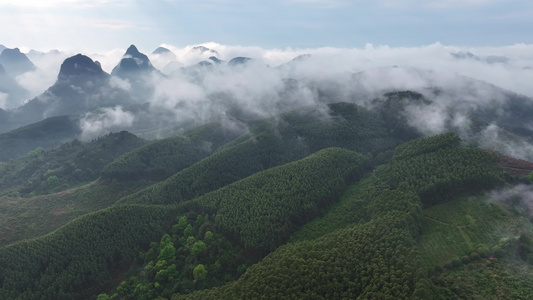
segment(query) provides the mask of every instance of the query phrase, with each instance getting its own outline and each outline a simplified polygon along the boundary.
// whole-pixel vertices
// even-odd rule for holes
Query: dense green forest
[[[121,199],[119,203],[164,204],[175,203],[191,199],[263,170],[299,159],[326,147],[340,147],[352,150],[371,156],[385,157],[384,152],[393,148],[399,141],[388,132],[380,115],[353,104],[343,103],[329,105],[330,112],[326,116],[321,110],[310,108],[304,111],[297,111],[284,114],[278,117],[257,122],[251,125],[251,132],[240,137],[224,146],[220,150],[191,166],[175,174],[168,179],[152,186],[134,195]]]
[[[191,131],[182,136],[176,136],[156,141],[127,153],[121,156],[114,161],[104,167],[101,173],[102,178],[107,179],[132,180],[144,179],[157,180],[163,179],[189,166],[195,162],[209,155],[223,145],[239,136],[241,131],[226,127],[225,124],[216,122],[205,125]]]
[[[89,142],[72,141],[50,150],[38,148],[17,159],[0,164],[0,206],[2,210],[0,260],[0,299],[417,299],[527,299],[533,292],[533,228],[528,199],[517,192],[504,199],[498,191],[530,188],[529,178],[513,171],[506,158],[469,145],[452,132],[423,137],[394,111],[408,102],[425,103],[422,95],[410,92],[395,92],[373,101],[374,110],[348,103],[304,108],[267,119],[244,122],[233,120],[238,127],[224,122],[214,122],[170,138],[148,142],[126,132],[113,133]]]
[[[4,163],[0,163],[0,190],[4,193],[9,191],[11,196],[18,195],[23,196],[41,194],[64,190],[80,184],[92,181],[100,177],[101,170],[122,154],[127,153],[148,143],[129,132],[123,131],[116,133],[111,133],[89,142],[82,142],[75,140],[64,144],[59,147],[49,150],[39,147],[29,152],[23,157]]]

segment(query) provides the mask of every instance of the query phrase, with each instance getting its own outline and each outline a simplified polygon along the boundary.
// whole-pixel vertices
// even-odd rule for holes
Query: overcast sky
[[[445,45],[466,46],[497,46],[517,44],[533,44],[533,1],[527,0],[266,0],[150,0],[0,0],[0,43],[8,47],[19,47],[24,50],[35,49],[43,51],[53,49],[83,51],[105,51],[134,44],[148,52],[164,43],[182,47],[211,41],[226,44],[269,48],[362,47],[368,43],[398,47],[407,47],[427,45],[439,42]]]

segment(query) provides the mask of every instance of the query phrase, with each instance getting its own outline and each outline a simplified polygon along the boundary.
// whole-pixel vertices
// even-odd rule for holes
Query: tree
[[[206,231],[204,235],[204,240],[207,242],[211,241],[213,238],[213,233],[210,231]]]
[[[193,270],[193,276],[195,280],[202,280],[206,278],[207,276],[207,271],[204,266],[203,264],[198,264]]]
[[[169,235],[165,234],[162,238],[160,243],[160,247],[158,259],[159,260],[171,261],[175,258],[176,250],[173,244]]]
[[[199,242],[194,243],[191,248],[191,253],[193,256],[197,256],[199,254],[203,252],[207,249],[207,247],[205,243],[201,241],[197,241]]]

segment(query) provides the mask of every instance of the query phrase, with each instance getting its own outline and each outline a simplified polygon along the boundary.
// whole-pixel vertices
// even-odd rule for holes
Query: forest
[[[346,102],[329,104],[326,108],[312,106],[257,120],[218,120],[167,138],[147,140],[125,131],[111,133],[89,141],[69,140],[54,148],[34,146],[23,155],[8,157],[0,165],[0,233],[0,299],[411,299],[529,299],[533,293],[533,228],[530,204],[524,194],[503,191],[531,190],[530,165],[480,148],[451,131],[425,137],[396,113],[407,103],[423,103],[427,100],[412,91],[392,92],[372,102],[374,109]],[[480,123],[475,123],[470,130],[479,131]]]

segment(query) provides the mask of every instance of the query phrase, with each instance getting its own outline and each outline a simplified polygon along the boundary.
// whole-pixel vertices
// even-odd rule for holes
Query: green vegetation
[[[246,268],[247,258],[256,261],[268,250],[283,243],[296,225],[314,217],[320,207],[335,199],[348,181],[362,171],[365,161],[364,157],[352,151],[336,148],[328,148],[301,160],[255,174],[219,190],[207,194],[181,206],[173,206],[160,216],[160,220],[143,220],[142,223],[151,222],[152,226],[161,226],[163,219],[170,214],[177,215],[177,223],[171,229],[171,235],[163,236],[160,242],[141,256],[146,264],[145,273],[129,280],[117,288],[117,292],[136,298],[142,294],[149,298],[159,287],[171,293],[179,291],[186,292],[199,287],[209,287],[235,278]],[[114,219],[100,224],[97,231],[102,230],[104,235],[120,222],[120,218],[113,215]],[[179,216],[177,212],[186,211],[187,207],[203,213],[196,215],[195,222],[191,222],[195,215]],[[133,262],[134,258],[128,252],[119,254],[124,265]],[[81,265],[87,263],[85,257],[91,258],[93,249],[74,260]],[[112,211],[122,211],[126,208],[138,206],[113,206]],[[128,222],[137,222],[138,214],[129,217]],[[193,285],[193,280],[202,280],[206,285]],[[257,222],[257,213],[264,213],[266,217]],[[241,216],[233,220],[228,217],[236,212]],[[227,241],[237,239],[241,247]],[[165,285],[169,278],[177,280],[170,284]],[[159,206],[154,214],[165,208]],[[146,243],[154,238],[141,240]],[[60,230],[69,230],[67,225]],[[57,231],[49,236],[56,237]],[[118,239],[122,235],[113,235]],[[140,208],[149,209],[148,205]],[[244,257],[243,251],[249,253]],[[226,238],[222,237],[218,232],[222,233]],[[78,251],[64,249],[63,251]],[[126,239],[131,242],[132,237]]]
[[[101,181],[95,181],[85,185],[56,193],[32,197],[17,198],[11,197],[0,197],[0,246],[6,245],[21,240],[38,237],[51,232],[72,220],[85,214],[105,208],[115,203],[118,198],[134,192],[146,186],[148,182],[125,183],[117,182],[105,183]]]
[[[522,262],[512,258],[498,258],[492,261],[485,258],[451,269],[447,269],[432,276],[432,280],[438,286],[437,293],[443,299],[530,299],[533,292],[533,266]]]
[[[425,264],[430,268],[438,265],[442,266],[456,258],[474,253],[489,255],[478,249],[483,248],[491,249],[499,243],[500,239],[512,236],[518,233],[529,221],[519,216],[502,206],[495,203],[490,204],[486,196],[479,196],[475,197],[461,197],[445,203],[424,210],[424,230],[419,242],[420,252],[424,254]]]
[[[347,103],[331,104],[327,107],[301,109],[264,120],[255,120],[235,127],[225,123],[211,123],[180,136],[161,140],[139,147],[144,141],[126,132],[109,135],[88,143],[74,141],[52,150],[35,147],[25,157],[0,165],[2,185],[0,203],[0,299],[11,299],[330,299],[484,299],[499,298],[526,299],[533,291],[530,281],[533,268],[533,227],[525,195],[531,190],[524,175],[506,175],[498,165],[512,170],[514,161],[503,162],[501,157],[467,146],[453,133],[415,139],[418,135],[399,112],[408,105],[423,105],[427,102],[422,95],[410,92],[393,92],[373,101],[374,111]],[[517,193],[501,198],[487,190],[514,186],[519,182]],[[520,164],[520,172],[530,171],[527,164]]]
[[[7,161],[18,158],[31,151],[39,147],[46,149],[54,148],[77,137],[81,131],[79,127],[77,118],[70,116],[59,116],[49,118],[42,121],[13,130],[12,131],[0,134],[0,161]]]
[[[420,229],[422,215],[419,198],[404,184],[399,190],[384,190],[368,209],[373,216],[371,220],[361,225],[350,226],[324,235],[316,239],[287,244],[281,247],[247,270],[239,280],[216,289],[201,291],[186,296],[174,295],[171,299],[255,299],[259,298],[278,299],[302,299],[306,298],[319,299],[352,299],[357,298],[408,299],[426,299],[432,294],[433,286],[419,262],[419,254],[412,248],[416,243],[414,238]]]
[[[381,178],[390,187],[395,187],[404,182],[413,187],[420,196],[424,205],[428,206],[451,199],[453,197],[469,191],[474,192],[495,187],[504,183],[502,171],[494,168],[495,158],[491,155],[477,148],[459,147],[457,138],[449,134],[444,134],[412,141],[404,144],[396,149],[392,164],[380,169],[377,176]]]
[[[247,249],[259,251],[271,251],[284,242],[290,234],[294,226],[303,224],[317,216],[322,208],[327,206],[338,197],[348,181],[363,170],[365,162],[364,157],[354,152],[338,148],[328,148],[301,160],[264,171],[196,199],[202,209],[211,214],[216,213],[215,223],[222,232],[234,240],[238,240]]]
[[[89,182],[98,178],[100,172],[104,167],[122,154],[144,145],[145,141],[126,131],[111,133],[89,142],[82,142],[75,140],[64,144],[54,149],[48,150],[39,147],[32,151],[28,152],[26,156],[0,164],[0,194],[8,194],[22,196],[27,196],[57,192],[71,188],[80,184]]]
[[[361,107],[347,103],[339,103],[328,106],[330,110],[327,114],[323,110],[311,109],[283,114],[278,118],[265,120],[253,125],[252,133],[240,137],[222,147],[218,152],[181,171],[164,181],[136,194],[120,200],[120,203],[165,204],[177,203],[200,196],[258,172],[296,160],[328,147],[340,147],[377,157],[397,144],[398,140],[390,135],[379,115]]]
[[[107,209],[78,218],[50,234],[34,240],[24,241],[0,248],[0,259],[1,263],[0,281],[2,285],[0,292],[0,299],[71,299],[81,296],[89,296],[110,282],[111,271],[126,270],[135,259],[141,247],[148,241],[160,236],[169,220],[177,211],[168,207],[122,206]]]
[[[140,272],[123,281],[109,293],[99,295],[103,297],[129,299],[153,299],[159,296],[168,298],[175,292],[185,293],[213,286],[221,285],[239,277],[250,261],[243,250],[216,231],[212,219],[207,215],[197,215],[193,213],[187,213],[176,218],[176,222],[168,234],[164,234],[158,242],[152,242],[148,250],[140,253],[143,266]]]
[[[159,180],[164,179],[177,172],[208,156],[221,146],[226,143],[234,139],[241,134],[240,130],[227,129],[223,123],[210,123],[187,133],[183,136],[177,136],[156,141],[123,155],[103,169],[101,173],[102,178],[107,179],[132,180],[146,179],[153,180]]]

